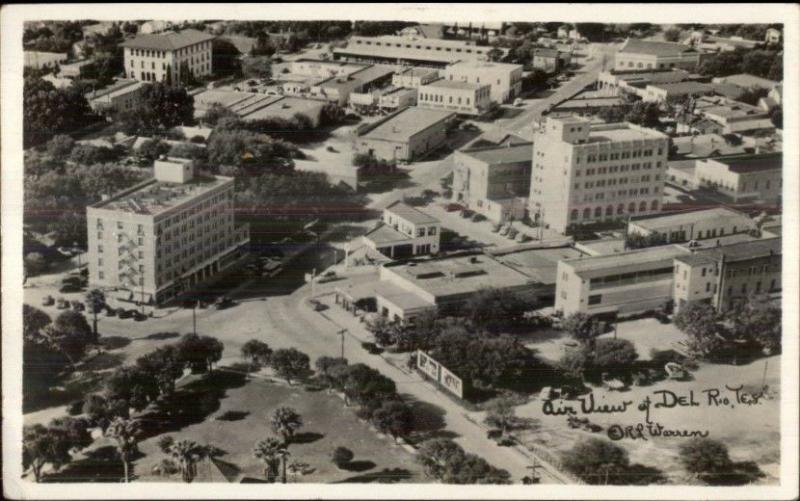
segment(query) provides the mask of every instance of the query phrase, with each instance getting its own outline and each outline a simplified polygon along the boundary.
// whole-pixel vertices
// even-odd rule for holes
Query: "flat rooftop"
[[[389,264],[385,265],[384,269],[412,283],[437,297],[445,297],[473,293],[478,290],[489,287],[501,288],[522,287],[535,283],[533,279],[492,257],[485,255],[474,255],[447,258],[415,263]]]
[[[714,91],[716,85],[699,82],[691,81],[683,81],[679,82],[650,83],[650,86],[665,91],[670,94],[706,93]]]
[[[495,257],[500,261],[527,275],[536,282],[547,285],[555,285],[557,278],[557,268],[559,260],[574,259],[584,255],[580,250],[570,247],[562,247],[560,248],[532,249],[515,252]]]
[[[218,176],[196,176],[191,180],[185,183],[175,183],[160,181],[153,178],[121,192],[104,201],[98,203],[91,206],[93,208],[154,216],[185,203],[212,190],[232,181],[234,178]]]
[[[422,211],[401,201],[398,201],[386,207],[385,211],[390,212],[414,224],[435,224],[440,222],[437,219]]]
[[[437,74],[438,70],[433,68],[415,67],[411,67],[397,73],[404,76],[417,77],[424,77],[433,74]]]
[[[782,152],[774,152],[772,153],[744,155],[711,159],[714,161],[726,165],[731,172],[740,173],[746,173],[780,169],[782,168]]]
[[[376,80],[392,75],[395,71],[395,67],[391,65],[375,64],[376,65],[371,65],[356,72],[351,74],[351,78],[357,80],[363,84],[368,84]]]
[[[118,79],[112,84],[102,89],[90,92],[85,95],[86,99],[90,101],[96,99],[112,94],[123,92],[131,92],[145,85],[144,83],[136,80],[124,79]]]
[[[416,294],[405,290],[387,281],[381,281],[376,284],[374,289],[375,295],[380,296],[403,310],[407,310],[421,308],[430,308],[435,307],[435,304],[426,301]]]
[[[491,165],[526,162],[532,162],[533,150],[533,143],[529,142],[519,144],[512,144],[508,146],[501,146],[462,150],[461,149],[460,153],[471,157]]]
[[[643,228],[650,230],[657,230],[670,227],[695,223],[702,221],[715,220],[742,219],[751,220],[748,216],[737,211],[723,207],[711,208],[713,209],[698,210],[631,220],[631,223]]]
[[[613,124],[594,126],[590,127],[589,142],[617,142],[661,138],[666,138],[667,136],[655,130],[636,126],[628,123]]]
[[[523,69],[523,66],[518,64],[504,63],[490,61],[474,60],[461,60],[450,65],[445,69],[474,70],[494,70],[500,72],[510,72]]]
[[[641,271],[663,267],[670,266],[675,257],[690,252],[682,246],[671,244],[667,245],[629,251],[610,255],[588,257],[563,261],[569,266],[580,276],[587,279],[605,276],[614,273],[623,273]]]
[[[489,86],[489,84],[482,84],[452,80],[441,79],[422,86],[424,88],[429,88],[433,87],[438,88],[444,88],[460,90],[469,90],[473,91],[485,87]]]
[[[724,256],[726,262],[733,262],[782,254],[782,238],[778,237],[774,238],[760,239],[745,241],[698,250],[697,253],[704,254],[711,257],[720,259]]]
[[[253,120],[276,117],[289,119],[296,113],[315,115],[326,105],[323,101],[284,96],[273,96],[257,93],[220,90],[208,90],[195,95],[195,115],[200,116],[213,104],[217,103],[234,112],[244,119]]]
[[[370,139],[379,139],[398,142],[407,141],[413,136],[422,131],[455,115],[451,112],[415,107],[408,107],[389,118],[361,136]]]

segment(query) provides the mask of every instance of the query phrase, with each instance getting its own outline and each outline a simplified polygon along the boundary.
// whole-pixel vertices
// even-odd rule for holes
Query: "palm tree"
[[[183,481],[187,483],[191,483],[197,475],[197,463],[208,456],[208,446],[202,446],[191,440],[181,440],[170,445],[168,450],[170,455],[177,463],[180,470]]]
[[[106,304],[106,300],[103,292],[99,289],[91,289],[86,296],[86,302],[89,309],[93,316],[93,333],[96,341],[98,337],[98,329],[97,325],[98,321],[98,314]]]
[[[138,449],[138,440],[141,433],[140,421],[136,419],[129,419],[121,417],[116,417],[110,424],[106,431],[106,435],[115,439],[118,453],[123,464],[125,482],[130,482],[129,471],[129,465],[131,457]]]
[[[282,436],[285,444],[288,445],[296,430],[303,426],[303,422],[302,418],[293,408],[287,407],[279,407],[274,412],[271,421],[272,430],[277,434]]]
[[[264,462],[265,466],[264,470],[265,478],[269,481],[274,481],[281,460],[283,460],[283,482],[286,483],[286,459],[289,454],[288,450],[284,442],[275,437],[269,437],[256,443],[253,453],[254,457]]]

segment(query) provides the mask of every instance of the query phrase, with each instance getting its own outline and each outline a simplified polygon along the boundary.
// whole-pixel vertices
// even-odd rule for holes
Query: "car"
[[[77,312],[81,312],[85,311],[85,305],[81,302],[76,300],[71,302],[72,309]]]
[[[110,307],[106,307],[106,316],[111,317],[113,317],[117,315],[117,310],[114,308]]]
[[[117,315],[120,319],[124,319],[131,318],[136,310],[127,310],[123,308],[118,308],[117,311]]]
[[[521,98],[517,98],[513,101],[513,105],[517,107],[521,106],[525,103],[524,102]]]
[[[460,214],[462,218],[469,218],[473,216],[474,213],[475,212],[469,209],[464,209]]]
[[[520,232],[517,236],[515,240],[515,241],[519,243],[523,243],[527,242],[531,240],[531,237],[525,233]]]
[[[507,235],[506,236],[511,239],[514,240],[519,233],[519,231],[518,230],[514,228],[510,228]]]
[[[233,300],[229,297],[224,295],[217,298],[213,303],[213,307],[218,310],[224,309],[233,305]]]
[[[131,315],[134,320],[135,321],[140,322],[138,321],[143,321],[147,319],[147,315],[138,310],[131,310]]]
[[[462,211],[466,208],[465,207],[459,204],[455,203],[449,203],[444,206],[444,207],[447,212],[453,212]]]
[[[481,222],[486,220],[487,219],[484,215],[479,213],[475,213],[471,218],[472,221],[475,222]]]
[[[47,295],[42,298],[42,305],[45,306],[50,306],[54,304],[55,304],[55,300],[51,295]]]
[[[56,302],[57,309],[68,309],[70,305],[68,301],[63,298],[59,297]]]
[[[491,228],[491,232],[496,233],[498,233],[500,230],[502,226],[498,223],[494,223]]]
[[[71,283],[70,283],[62,285],[59,289],[59,293],[69,293],[80,292],[81,288],[79,285]]]
[[[507,224],[502,227],[501,228],[499,232],[500,235],[504,236],[508,235],[509,232],[511,227]]]

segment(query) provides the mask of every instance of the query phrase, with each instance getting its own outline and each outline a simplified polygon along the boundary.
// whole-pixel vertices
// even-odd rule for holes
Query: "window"
[[[97,246],[97,252],[99,253],[103,253],[103,245],[101,244]]]
[[[120,221],[118,221],[117,224],[117,229],[121,230],[122,228],[123,230],[123,223]]]
[[[104,278],[104,273],[103,271],[99,271],[98,274],[98,278],[101,280],[105,279]]]
[[[103,266],[103,258],[98,258],[98,266]]]
[[[602,295],[601,294],[598,294],[594,295],[590,295],[588,298],[588,304],[591,305],[596,305],[601,303],[602,299]]]
[[[425,229],[423,228],[418,228],[416,233],[417,233],[416,237],[424,237],[425,235]]]
[[[436,235],[437,233],[437,227],[433,226],[428,228],[428,234],[429,236]]]

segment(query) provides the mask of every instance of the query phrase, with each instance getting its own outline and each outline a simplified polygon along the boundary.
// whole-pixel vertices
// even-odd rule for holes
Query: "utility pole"
[[[311,283],[311,298],[313,299],[315,296],[316,267],[312,270]]]
[[[765,359],[765,363],[764,368],[762,379],[762,392],[766,386],[766,380],[768,365],[768,359]]]
[[[336,333],[341,337],[341,359],[345,359],[344,352],[345,333],[349,332],[346,330],[348,329],[342,329]]]
[[[537,456],[532,456],[532,464],[525,468],[531,470],[530,481],[529,483],[536,484],[540,482],[540,478],[537,471],[540,466],[536,457]]]

